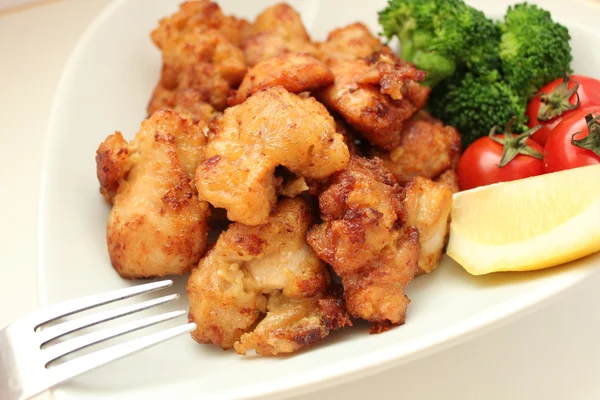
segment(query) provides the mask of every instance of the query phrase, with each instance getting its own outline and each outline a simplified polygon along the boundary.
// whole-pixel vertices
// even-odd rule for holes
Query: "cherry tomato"
[[[552,81],[544,86],[540,91],[541,95],[536,96],[531,99],[528,105],[527,112],[529,119],[528,127],[532,128],[541,124],[542,128],[531,137],[543,146],[544,146],[552,130],[558,124],[565,118],[580,109],[592,106],[600,106],[600,80],[581,75],[572,75]]]
[[[522,136],[520,147],[533,154],[537,153],[537,157],[528,154],[518,153],[505,165],[500,167],[501,161],[509,146],[498,143],[494,139],[502,141],[506,139],[505,135],[492,135],[480,138],[471,144],[462,155],[458,162],[457,171],[461,190],[466,190],[481,186],[502,182],[515,180],[543,174],[544,168],[541,156],[543,149],[538,143],[521,135],[511,134],[513,141]]]
[[[600,117],[600,106],[578,110],[563,119],[553,130],[546,144],[544,151],[544,165],[546,172],[552,172],[596,164],[600,163],[600,123],[594,117]],[[578,145],[572,144],[573,138]]]

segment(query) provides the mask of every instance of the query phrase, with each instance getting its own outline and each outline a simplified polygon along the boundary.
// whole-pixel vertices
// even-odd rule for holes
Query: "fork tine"
[[[122,343],[79,357],[52,368],[48,370],[49,374],[49,380],[52,385],[56,384],[100,366],[138,352],[162,342],[191,331],[196,328],[196,324],[192,322],[151,334],[147,336]]]
[[[67,355],[73,352],[124,334],[131,332],[169,320],[178,317],[187,313],[187,310],[177,310],[125,323],[111,328],[107,328],[59,343],[42,352],[47,367],[50,362]]]
[[[40,346],[67,334],[72,333],[84,328],[90,327],[103,322],[109,321],[122,316],[128,315],[157,306],[173,301],[179,298],[179,293],[169,295],[135,304],[124,306],[116,309],[99,312],[54,326],[41,331],[38,335]]]
[[[85,297],[67,301],[42,309],[35,313],[35,319],[36,329],[41,325],[66,316],[92,308],[145,293],[151,292],[171,286],[174,282],[169,279],[160,281],[144,284],[102,293],[91,295]]]

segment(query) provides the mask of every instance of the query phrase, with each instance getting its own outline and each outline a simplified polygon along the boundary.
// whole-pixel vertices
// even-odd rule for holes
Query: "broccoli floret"
[[[487,135],[492,127],[496,125],[504,126],[513,116],[517,118],[513,126],[514,132],[522,132],[525,127],[526,118],[525,113],[527,100],[518,94],[508,85],[500,80],[500,74],[496,71],[483,76],[477,76],[471,73],[458,73],[454,76],[432,90],[428,105],[432,114],[446,123],[457,128],[461,135],[464,148],[478,138]]]
[[[387,7],[379,13],[379,21],[383,29],[383,35],[388,39],[398,36],[401,46],[401,58],[414,63],[428,73],[426,84],[433,87],[439,82],[453,75],[458,66],[465,65],[474,72],[493,70],[499,66],[498,48],[500,37],[500,31],[497,25],[481,12],[467,5],[461,0],[390,0]]]
[[[571,72],[570,65],[572,60],[571,49],[569,42],[570,36],[567,28],[553,21],[549,12],[531,4],[523,3],[508,8],[504,21],[500,26],[502,33],[500,45],[500,57],[505,80],[522,96],[531,97],[546,83],[561,77],[567,72]]]

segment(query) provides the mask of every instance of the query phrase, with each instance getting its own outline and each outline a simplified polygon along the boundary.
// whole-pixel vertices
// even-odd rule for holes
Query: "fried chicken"
[[[455,128],[447,126],[424,111],[421,111],[405,123],[402,131],[400,144],[390,152],[375,148],[371,149],[370,155],[382,159],[384,164],[394,175],[401,184],[405,184],[416,176],[420,176],[432,179],[438,176],[446,170],[455,168],[461,151],[461,137]]]
[[[217,4],[209,0],[195,0],[182,3],[178,11],[172,15],[161,20],[158,27],[152,31],[151,36],[155,44],[161,49],[168,47],[174,42],[178,40],[181,34],[196,30],[206,30],[213,29],[218,31],[236,46],[240,45],[244,37],[250,33],[250,23],[243,19],[225,15]]]
[[[163,64],[160,80],[154,91],[148,106],[149,115],[160,108],[169,108],[185,112],[195,118],[202,118],[206,110],[205,106],[199,109],[190,102],[190,88],[195,103],[207,103],[218,110],[225,109],[228,91],[238,86],[247,70],[243,53],[238,47],[243,38],[249,31],[250,25],[247,21],[224,15],[217,4],[206,0],[184,2],[175,14],[160,21],[159,25],[151,34],[152,40],[162,52]],[[179,92],[188,90],[186,94],[180,97]]]
[[[311,91],[331,84],[334,80],[334,76],[328,67],[322,62],[316,58],[308,54],[302,53],[293,53],[289,52],[259,63],[250,69],[244,78],[237,91],[234,97],[229,99],[229,105],[234,105],[242,103],[246,98],[261,89],[274,86],[281,86],[290,92],[295,93],[300,93],[306,91]]]
[[[261,14],[259,14],[250,29],[250,34],[242,41],[242,46],[248,66],[253,66],[259,63],[288,52],[295,52],[315,54],[317,50],[310,38],[302,22],[300,15],[291,7],[285,3],[281,3],[265,9]]]
[[[319,55],[320,59],[339,58],[355,59],[358,58],[366,58],[370,56],[374,53],[384,51],[392,53],[377,37],[373,36],[367,27],[361,23],[357,22],[341,28],[337,28],[330,32],[325,42],[318,43]]]
[[[345,122],[339,118],[335,118],[336,127],[336,131],[343,136],[344,142],[348,148],[350,155],[362,155],[362,151],[359,147],[357,141],[357,135],[355,131]]]
[[[196,121],[200,121],[206,124],[216,115],[215,109],[209,104],[205,102],[205,97],[201,90],[190,88],[174,91],[168,90],[161,86],[155,89],[154,95],[148,108],[150,110],[157,110],[161,108],[170,109],[180,114],[184,114]]]
[[[190,304],[189,320],[197,323],[197,328],[191,336],[200,343],[213,343],[225,349],[234,347],[241,355],[254,348],[258,354],[271,355],[291,352],[327,336],[329,332],[351,324],[340,298],[328,293],[330,276],[326,266],[314,253],[305,240],[306,231],[313,222],[312,210],[304,199],[283,199],[264,224],[252,227],[234,222],[219,238],[215,245],[190,276],[187,287]]]
[[[380,160],[353,156],[347,168],[331,176],[319,196],[319,205],[323,223],[312,227],[307,236],[307,241],[321,259],[329,263],[341,278],[348,312],[354,317],[372,322],[372,332],[379,332],[392,326],[404,323],[406,310],[409,301],[403,290],[416,274],[419,251],[419,235],[416,228],[404,225],[407,214],[402,203],[404,194],[402,188],[388,171],[384,169]]]
[[[429,179],[421,177],[414,177],[405,188],[406,192],[404,203],[408,217],[407,224],[414,226],[418,229],[419,233],[420,250],[418,263],[419,267],[419,273],[429,273],[436,269],[440,261],[445,246],[448,240],[450,217],[452,206],[452,189],[444,183],[436,183]]]
[[[413,65],[401,62],[395,57],[385,52],[378,52],[366,58],[352,58],[347,55],[326,57],[326,62],[335,76],[335,83],[317,92],[317,98],[330,109],[338,113],[352,126],[374,145],[390,150],[398,146],[400,142],[403,122],[412,116],[416,111],[424,106],[428,97],[429,89],[419,84],[425,77],[425,72],[416,69]]]
[[[107,223],[107,242],[112,265],[123,278],[142,278],[186,273],[198,262],[206,247],[209,209],[208,203],[198,199],[191,179],[202,155],[201,150],[205,143],[202,124],[169,110],[159,110],[142,123],[140,130],[131,142],[127,144],[119,131],[108,137],[98,148],[96,157],[98,178],[101,185],[101,191],[107,200],[113,204]]]
[[[168,107],[173,109],[177,104],[177,92],[188,89],[194,89],[199,100],[208,103],[218,110],[222,110],[226,107],[229,90],[238,86],[247,71],[242,51],[232,43],[218,30],[212,29],[205,30],[199,28],[182,32],[171,40],[162,44],[163,64],[160,80],[153,94],[148,106],[148,113],[153,113],[156,109]]]
[[[454,193],[460,192],[458,175],[454,169],[449,169],[444,172],[434,179],[434,182],[440,183],[446,185]]]
[[[258,92],[239,105],[226,109],[223,115],[213,121],[209,135],[211,139],[204,150],[205,161],[199,165],[196,174],[196,184],[200,197],[216,207],[227,209],[229,219],[249,225],[263,224],[276,203],[276,192],[281,180],[274,175],[276,166],[283,165],[298,177],[313,179],[325,179],[334,172],[344,169],[349,159],[349,153],[341,135],[336,133],[334,121],[325,108],[313,98],[303,98],[288,92],[283,87],[271,87]]]

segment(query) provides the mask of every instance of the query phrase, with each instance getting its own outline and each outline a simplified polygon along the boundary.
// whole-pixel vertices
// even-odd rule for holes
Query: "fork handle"
[[[26,398],[20,377],[18,374],[19,369],[18,368],[17,361],[8,337],[8,330],[6,328],[0,331],[0,393],[2,400],[25,400]]]

